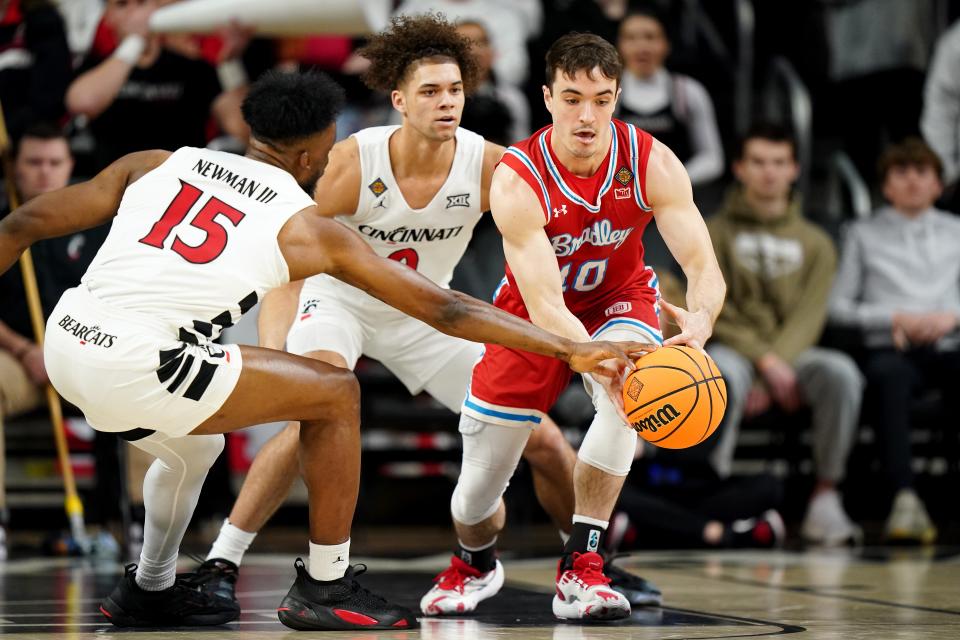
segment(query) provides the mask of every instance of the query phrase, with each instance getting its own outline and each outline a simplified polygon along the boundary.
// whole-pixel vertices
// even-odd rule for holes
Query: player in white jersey
[[[364,79],[371,88],[390,93],[395,109],[402,114],[402,126],[366,128],[333,147],[329,166],[317,189],[317,209],[352,228],[378,255],[400,261],[446,288],[487,205],[491,175],[505,149],[459,127],[466,92],[476,83],[476,70],[468,44],[453,27],[435,15],[399,18],[386,32],[376,35],[360,53],[372,63]],[[287,350],[352,370],[362,353],[381,362],[414,394],[424,390],[449,409],[459,414],[473,366],[482,354],[482,345],[448,336],[325,274],[270,292],[260,309],[261,346]],[[235,504],[199,572],[205,576],[209,590],[232,597],[242,556],[258,532],[281,505],[296,477],[298,423],[291,423],[259,451]],[[560,530],[570,530],[573,513],[573,471],[576,455],[555,424],[546,417],[532,434],[524,453],[532,471],[538,498]],[[645,580],[620,571],[615,586],[626,590],[635,604],[659,604],[660,592]],[[470,581],[467,593],[481,593],[486,585],[503,581],[502,567],[491,557],[490,571]],[[427,614],[445,613],[446,599],[423,608]],[[468,611],[477,600],[470,597],[468,605],[453,603],[456,612]],[[476,434],[464,434],[465,447],[476,439]],[[458,554],[472,553],[470,549],[458,549]]]
[[[274,350],[214,344],[213,340],[270,288],[319,273],[329,273],[447,333],[474,340],[496,342],[566,359],[575,370],[617,375],[607,358],[626,365],[628,353],[644,351],[643,344],[577,343],[548,334],[472,298],[442,288],[394,261],[380,258],[350,230],[319,215],[308,194],[324,171],[335,136],[334,119],[343,99],[341,89],[324,76],[270,73],[252,86],[242,108],[253,135],[246,158],[200,149],[135,153],[116,161],[92,180],[32,199],[0,222],[0,270],[6,270],[30,243],[113,220],[109,236],[80,286],[63,295],[47,326],[45,353],[48,375],[59,392],[83,411],[95,429],[115,432],[156,457],[144,480],[145,532],[139,567],[131,566],[101,608],[103,615],[120,627],[221,624],[240,614],[234,602],[202,590],[199,576],[175,577],[178,548],[208,469],[223,448],[223,433],[270,421],[300,419],[300,455],[310,503],[310,567],[297,560],[298,576],[278,611],[282,623],[297,629],[409,629],[418,623],[410,611],[373,595],[358,584],[348,554],[350,527],[359,485],[359,389],[349,370]]]

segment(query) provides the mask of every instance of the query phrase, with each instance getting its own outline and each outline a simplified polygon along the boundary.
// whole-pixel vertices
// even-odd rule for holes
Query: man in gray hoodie
[[[723,208],[707,222],[715,250],[728,289],[726,302],[715,325],[714,338],[707,347],[727,381],[730,400],[713,460],[719,474],[729,473],[741,418],[760,414],[775,405],[788,414],[806,405],[811,409],[814,468],[817,480],[800,532],[809,543],[832,546],[860,538],[860,530],[845,513],[837,486],[844,476],[847,458],[854,440],[862,396],[863,380],[852,358],[842,352],[817,346],[827,315],[827,300],[836,267],[836,252],[829,235],[803,217],[800,199],[791,189],[799,173],[794,140],[787,130],[775,125],[757,124],[745,135],[733,168],[740,186],[732,190]]]
[[[960,218],[932,207],[942,191],[942,166],[939,157],[916,137],[887,149],[879,161],[883,192],[890,205],[877,210],[871,218],[855,223],[848,231],[829,306],[832,323],[862,330],[866,351],[862,364],[870,387],[875,390],[877,402],[870,417],[881,444],[882,465],[894,497],[885,532],[888,539],[932,543],[937,531],[913,488],[910,448],[910,402],[920,388],[934,384],[942,386],[945,416],[956,416],[960,406],[958,383],[960,379]]]

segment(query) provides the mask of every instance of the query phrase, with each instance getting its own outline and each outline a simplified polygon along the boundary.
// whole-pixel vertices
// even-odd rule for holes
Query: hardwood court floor
[[[202,640],[317,637],[332,640],[516,640],[637,640],[753,638],[786,635],[799,639],[837,640],[960,639],[960,550],[895,550],[869,549],[858,552],[664,552],[639,554],[620,562],[657,583],[665,592],[665,607],[635,610],[632,619],[614,624],[584,626],[558,623],[550,614],[554,560],[506,560],[507,586],[497,597],[484,603],[475,617],[424,621],[420,631],[305,634],[288,630],[277,621],[275,609],[293,579],[292,555],[249,555],[241,572],[238,592],[245,611],[240,621],[227,626],[174,631],[126,631],[107,624],[97,611],[98,602],[112,587],[120,571],[119,565],[76,560],[16,560],[0,565],[0,631],[5,637],[73,640],[194,638]],[[413,561],[371,559],[367,584],[408,605],[414,605],[446,559],[439,556]]]

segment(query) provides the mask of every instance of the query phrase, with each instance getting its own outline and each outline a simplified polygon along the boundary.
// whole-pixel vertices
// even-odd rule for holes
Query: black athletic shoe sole
[[[146,619],[130,614],[109,597],[104,600],[99,609],[101,614],[111,623],[118,627],[153,627],[151,628],[182,626],[213,626],[225,624],[237,620],[240,616],[240,610],[215,613],[186,616],[175,620],[158,620]]]
[[[397,618],[393,616],[386,620],[382,621],[362,613],[319,605],[315,603],[307,603],[288,595],[277,610],[280,622],[289,628],[306,631],[317,630],[406,630],[419,628],[419,624],[415,618],[411,620],[405,617]]]
[[[662,594],[655,592],[631,589],[620,586],[611,585],[612,589],[622,594],[632,606],[639,607],[647,606],[650,607],[657,607],[662,605]]]

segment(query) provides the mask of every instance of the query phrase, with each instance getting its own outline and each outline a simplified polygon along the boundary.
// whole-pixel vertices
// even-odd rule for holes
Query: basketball
[[[723,417],[727,401],[727,395],[725,382],[716,365],[707,354],[686,346],[667,346],[643,356],[636,362],[637,368],[628,375],[623,388],[624,408],[631,425],[643,439],[657,446],[672,449],[688,448],[702,442],[714,432]]]

